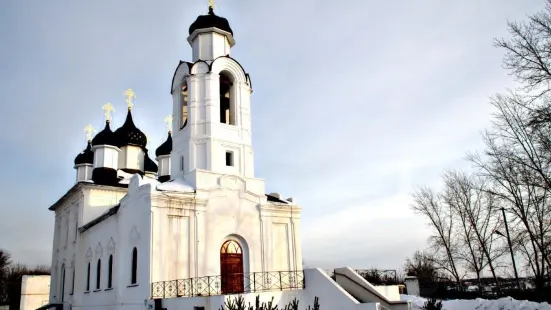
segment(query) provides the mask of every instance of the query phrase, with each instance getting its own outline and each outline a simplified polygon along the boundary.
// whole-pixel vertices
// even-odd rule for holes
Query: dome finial
[[[126,102],[128,106],[128,110],[132,110],[134,104],[133,102],[136,97],[136,96],[132,89],[130,88],[125,91]]]
[[[210,15],[214,14],[213,10],[215,5],[214,2],[214,0],[209,0],[209,14],[212,14]]]
[[[173,119],[172,115],[168,115],[165,119],[166,126],[169,133],[171,133],[172,127],[172,123]]]
[[[91,124],[88,124],[84,129],[84,130],[86,134],[86,139],[87,141],[91,141],[92,140],[92,136],[96,131]]]
[[[108,102],[101,108],[105,111],[105,115],[104,113],[107,122],[110,122],[112,116],[111,113],[115,111],[111,103]]]

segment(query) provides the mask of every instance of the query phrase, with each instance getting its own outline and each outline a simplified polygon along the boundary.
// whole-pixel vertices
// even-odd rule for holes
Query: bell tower
[[[251,142],[250,98],[252,91],[249,77],[240,64],[230,56],[230,49],[235,43],[232,30],[227,20],[215,14],[211,5],[207,15],[200,15],[189,29],[188,41],[193,50],[193,62],[181,61],[177,68],[172,81],[173,111],[174,118],[172,131],[173,147],[171,154],[171,175],[173,179],[182,174],[186,181],[196,186],[209,175],[232,175],[244,178],[254,178],[254,163]]]

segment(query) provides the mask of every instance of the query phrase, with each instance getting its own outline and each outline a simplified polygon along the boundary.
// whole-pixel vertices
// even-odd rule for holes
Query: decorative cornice
[[[300,206],[296,205],[282,204],[278,204],[273,203],[269,204],[265,204],[260,206],[260,215],[263,216],[272,217],[270,216],[285,217],[300,218],[301,208]]]
[[[197,198],[196,193],[165,193],[162,195],[152,195],[151,205],[155,208],[166,209],[195,210],[200,211],[204,211],[206,208],[207,200]]]
[[[108,192],[111,191],[125,192],[128,190],[125,188],[106,185],[102,185],[91,183],[77,183],[72,187],[60,198],[51,206],[50,205],[49,210],[54,211],[61,205],[68,201],[73,202],[72,196],[79,193],[81,194],[76,198],[73,199],[77,201],[80,199],[83,199],[85,195],[86,189],[92,189],[97,190],[102,189]]]

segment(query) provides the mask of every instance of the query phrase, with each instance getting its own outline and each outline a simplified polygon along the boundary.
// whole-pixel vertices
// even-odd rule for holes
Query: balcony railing
[[[304,289],[304,274],[302,270],[300,271],[257,272],[240,274],[230,274],[222,276],[218,275],[212,276],[156,282],[152,283],[151,290],[151,295],[153,299],[162,298],[188,297],[197,296],[206,296],[230,294],[250,293],[281,290]]]

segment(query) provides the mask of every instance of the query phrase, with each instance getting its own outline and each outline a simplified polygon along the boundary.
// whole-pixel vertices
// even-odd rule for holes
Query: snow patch
[[[119,184],[129,184],[130,182],[130,180],[134,174],[127,173],[121,170],[117,170],[117,177],[122,178],[120,177],[124,178],[120,181],[119,180]]]
[[[442,301],[443,306],[441,310],[551,310],[551,305],[545,302],[543,303],[516,300],[510,297],[507,297],[494,300],[487,300],[478,298],[473,300],[450,300]],[[422,310],[427,299],[420,297],[408,295],[400,295],[402,301],[410,301],[412,305],[412,310]]]
[[[185,181],[182,177],[181,177],[176,178],[176,179],[161,183],[157,185],[156,189],[160,191],[186,192],[194,192],[195,188]]]

